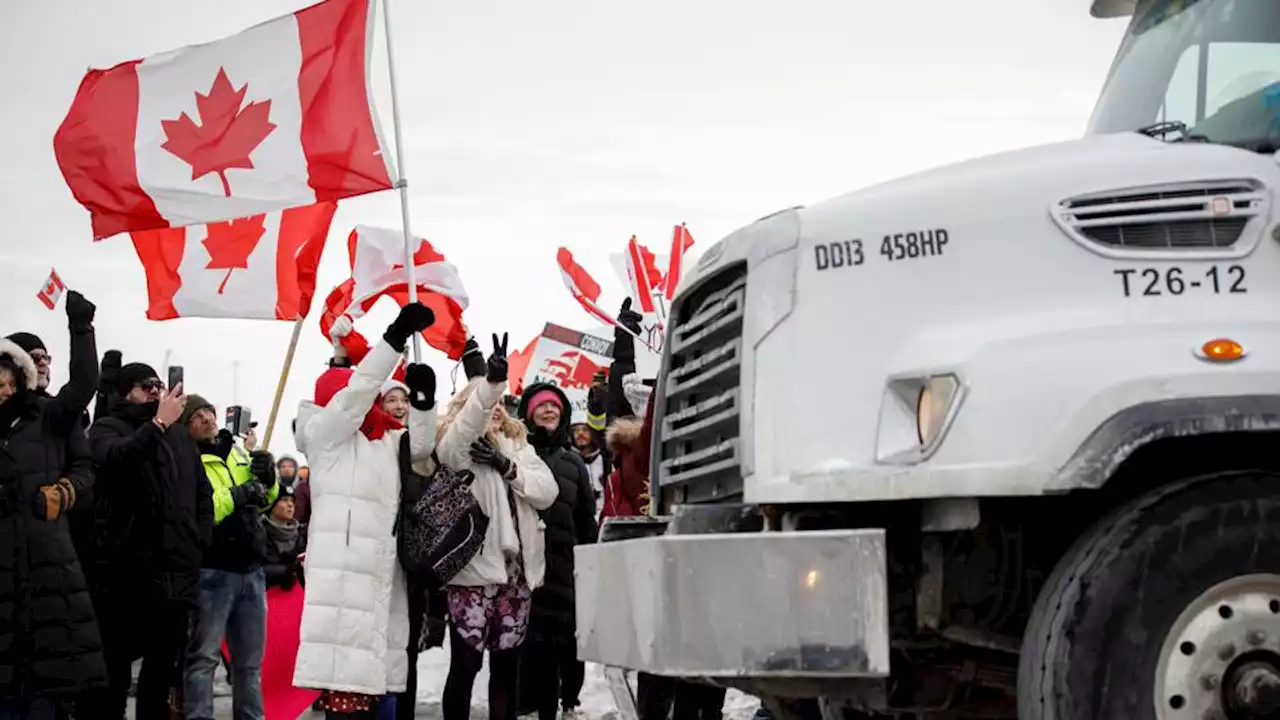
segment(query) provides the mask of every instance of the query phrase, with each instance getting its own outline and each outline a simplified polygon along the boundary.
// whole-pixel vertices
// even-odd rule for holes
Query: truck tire
[[[1086,532],[1058,563],[1038,598],[1024,635],[1018,677],[1019,717],[1025,720],[1061,720],[1273,717],[1280,711],[1280,475],[1263,472],[1233,472],[1181,481],[1148,493],[1119,508]]]

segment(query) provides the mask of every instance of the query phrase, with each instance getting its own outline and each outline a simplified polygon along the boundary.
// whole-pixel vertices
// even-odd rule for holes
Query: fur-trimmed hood
[[[38,386],[38,374],[36,364],[29,354],[18,345],[7,339],[0,338],[0,356],[9,356],[13,361],[24,373],[27,391],[35,391]]]
[[[628,451],[638,441],[643,425],[643,420],[636,417],[628,417],[615,420],[607,429],[606,438],[610,452],[615,455]]]

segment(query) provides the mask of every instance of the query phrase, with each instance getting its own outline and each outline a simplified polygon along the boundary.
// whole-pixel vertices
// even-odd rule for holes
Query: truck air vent
[[[1247,179],[1212,183],[1197,183],[1128,189],[1071,198],[1063,201],[1054,208],[1054,218],[1074,239],[1104,254],[1119,257],[1198,254],[1238,256],[1249,250],[1260,235],[1267,214],[1268,196],[1261,184]]]
[[[740,435],[742,350],[747,274],[745,262],[729,267],[679,298],[670,315],[672,321],[666,341],[667,363],[663,380],[659,385],[655,417],[658,446],[655,459],[660,511],[666,513],[673,504],[711,502],[742,494]]]

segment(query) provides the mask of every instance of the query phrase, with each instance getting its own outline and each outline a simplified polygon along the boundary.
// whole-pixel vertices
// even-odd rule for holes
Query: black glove
[[[268,452],[259,450],[251,451],[250,460],[250,468],[255,480],[263,486],[268,488],[276,483],[276,469],[272,455]]]
[[[435,373],[428,364],[412,363],[405,368],[405,385],[410,389],[409,400],[412,407],[420,411],[430,411],[435,405],[436,381]]]
[[[468,380],[485,375],[486,371],[486,365],[484,356],[477,342],[474,337],[469,337],[465,346],[463,355],[461,360],[465,374]]]
[[[485,437],[482,436],[471,444],[469,454],[473,463],[492,467],[505,479],[513,479],[509,475],[514,469],[513,463]]]
[[[613,357],[614,361],[635,362],[635,336],[642,332],[640,323],[644,316],[631,310],[631,298],[626,298],[623,303],[618,316],[618,323],[632,332],[619,328],[614,328],[614,348]]]
[[[386,342],[399,352],[403,353],[408,339],[415,333],[421,332],[431,326],[435,322],[434,313],[427,307],[420,303],[411,303],[403,306],[397,318],[388,327],[383,337]]]
[[[632,300],[629,296],[624,301],[619,312],[617,319],[622,326],[630,330],[638,336],[642,331],[641,323],[644,316],[636,312],[631,309]]]
[[[69,324],[72,329],[89,328],[92,324],[96,309],[95,305],[89,301],[81,294],[74,290],[69,290],[67,294],[66,311],[69,320]]]
[[[115,396],[115,390],[114,385],[118,372],[122,365],[122,353],[117,350],[108,350],[104,354],[101,362],[97,395],[94,407],[94,419],[106,416],[109,399]]]
[[[234,505],[237,509],[247,507],[260,508],[266,504],[266,490],[260,483],[250,482],[232,488],[231,493]]]
[[[504,333],[500,344],[497,334],[493,334],[492,339],[494,349],[487,361],[486,379],[492,383],[499,383],[506,382],[508,378],[508,366],[507,351],[508,335]]]
[[[214,442],[215,454],[225,458],[231,451],[234,446],[235,439],[232,433],[228,429],[224,428],[218,431]]]

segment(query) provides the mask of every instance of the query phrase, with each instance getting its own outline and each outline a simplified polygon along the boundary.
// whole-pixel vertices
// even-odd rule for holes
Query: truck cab
[[[759,696],[780,715],[797,715],[792,699],[816,699],[825,717],[1248,718],[1280,715],[1280,235],[1272,209],[1280,181],[1280,3],[1260,0],[1095,0],[1094,16],[1133,16],[1084,137],[943,167],[759,219],[711,246],[685,276],[672,307],[653,415],[652,517],[608,542],[577,548],[579,657],[610,666],[734,687]]]

